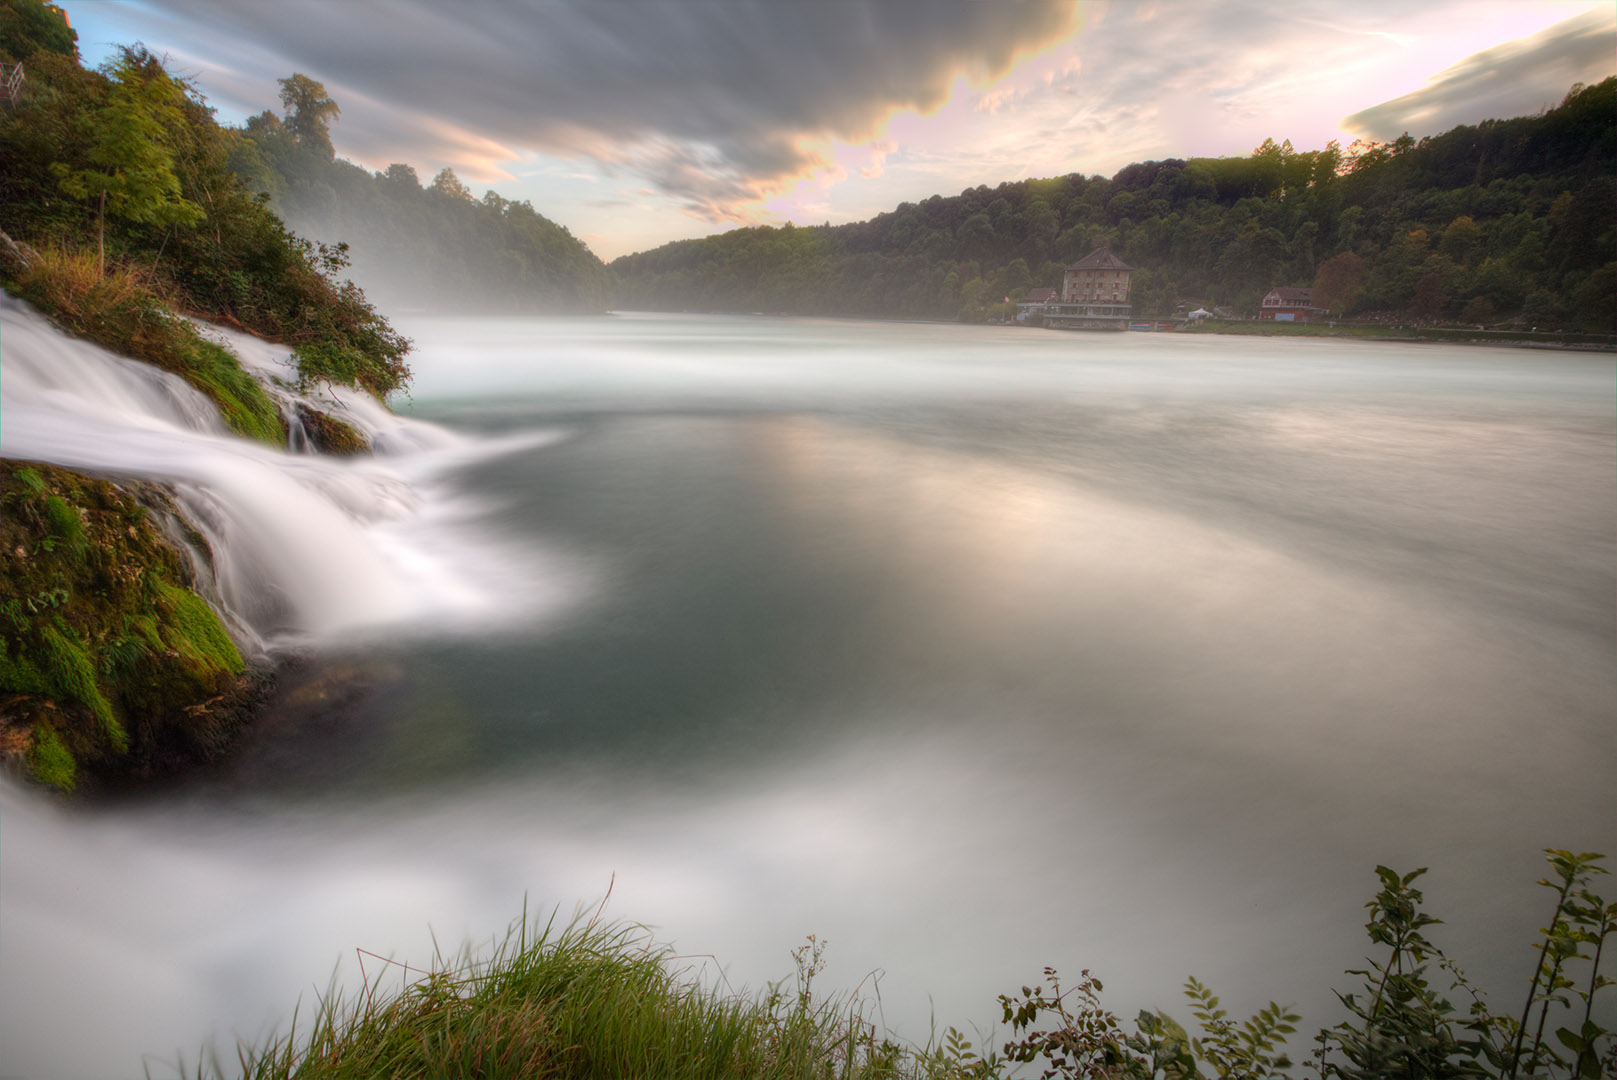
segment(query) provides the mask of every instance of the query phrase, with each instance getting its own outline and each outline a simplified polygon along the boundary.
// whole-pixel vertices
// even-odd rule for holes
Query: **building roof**
[[[1311,289],[1294,287],[1274,287],[1268,295],[1273,295],[1282,300],[1300,302],[1306,304],[1311,300]]]
[[[1024,302],[1035,303],[1042,303],[1055,300],[1058,296],[1058,290],[1051,288],[1033,288],[1027,293]]]
[[[1113,254],[1108,247],[1103,246],[1082,259],[1066,267],[1067,270],[1132,270],[1133,268]]]

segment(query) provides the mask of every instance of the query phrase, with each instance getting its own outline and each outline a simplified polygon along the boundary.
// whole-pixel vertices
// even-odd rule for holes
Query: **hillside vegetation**
[[[1247,157],[1155,161],[1130,165],[1111,177],[1073,175],[976,187],[951,198],[938,195],[854,225],[748,228],[626,256],[610,264],[622,283],[621,306],[657,310],[760,311],[909,318],[983,319],[1034,287],[1060,287],[1063,266],[1105,244],[1136,268],[1131,297],[1137,317],[1166,316],[1183,299],[1250,313],[1271,286],[1313,286],[1316,302],[1343,316],[1491,324],[1505,322],[1610,332],[1617,327],[1617,81],[1617,76],[1592,87],[1575,87],[1560,105],[1539,116],[1489,121],[1425,139],[1300,152],[1270,139]]]
[[[284,448],[287,420],[231,351],[202,334],[187,315],[227,323],[292,345],[301,378],[346,383],[383,397],[406,384],[408,346],[351,283],[339,281],[344,252],[295,237],[228,166],[242,135],[219,126],[193,89],[140,47],[120,50],[100,71],[79,64],[75,36],[58,8],[35,0],[0,0],[0,60],[24,68],[20,94],[0,115],[0,284],[45,312],[62,330],[177,375],[209,398],[236,434]],[[249,665],[201,594],[186,547],[208,560],[207,543],[186,524],[163,488],[108,480],[44,464],[3,460],[0,464],[0,763],[64,792],[180,767],[222,754],[257,704],[268,675]],[[335,417],[303,416],[304,425],[340,441],[346,428]]]
[[[269,205],[301,233],[349,244],[353,273],[380,301],[392,305],[463,312],[586,313],[606,310],[614,293],[613,277],[601,261],[566,229],[541,215],[526,201],[509,201],[491,190],[478,199],[446,168],[425,188],[410,164],[394,163],[378,174],[333,155],[328,126],[340,111],[319,83],[296,73],[281,82],[284,117],[268,111],[248,120],[232,161],[239,175],[270,197]]]
[[[39,0],[0,0],[0,60],[23,63],[24,79],[18,100],[0,111],[0,229],[12,240],[0,261],[0,282],[31,299],[67,329],[119,351],[129,351],[133,323],[144,321],[151,330],[169,310],[226,323],[293,346],[302,376],[361,386],[382,397],[408,382],[407,342],[376,312],[360,289],[338,277],[347,262],[344,250],[297,238],[231,168],[247,137],[220,125],[195,90],[140,47],[123,49],[101,70],[85,69],[77,59],[76,38],[58,9]],[[128,275],[138,287],[95,289],[108,273]],[[201,369],[176,353],[163,365],[182,374]],[[182,334],[172,340],[180,353],[190,349]]]

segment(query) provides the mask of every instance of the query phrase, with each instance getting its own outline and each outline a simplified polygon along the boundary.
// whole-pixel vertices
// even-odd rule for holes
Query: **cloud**
[[[254,76],[266,90],[259,108],[274,105],[274,79],[296,70],[322,81],[344,109],[335,137],[345,153],[380,161],[409,147],[482,178],[498,176],[500,153],[544,152],[635,170],[695,213],[731,221],[736,201],[754,198],[823,163],[810,148],[813,141],[870,139],[893,109],[933,109],[944,101],[957,76],[986,81],[1005,71],[1019,56],[1065,37],[1074,25],[1076,5],[1038,0],[817,0],[542,0],[446,4],[438,0],[149,0],[150,24],[185,35],[192,56],[245,56],[230,84],[233,96]]]
[[[1422,135],[1442,132],[1459,124],[1522,114],[1524,98],[1547,106],[1561,99],[1573,82],[1598,80],[1617,68],[1617,10],[1609,7],[1586,12],[1531,35],[1478,52],[1436,74],[1426,87],[1353,114],[1342,120],[1342,129],[1385,141],[1406,132]]]
[[[898,144],[890,140],[881,140],[866,147],[867,163],[859,167],[859,175],[867,179],[875,179],[883,175],[887,158],[899,149]]]

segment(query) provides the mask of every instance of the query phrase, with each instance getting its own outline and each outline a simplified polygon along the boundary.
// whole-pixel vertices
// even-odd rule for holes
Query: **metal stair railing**
[[[10,65],[0,63],[0,94],[10,103],[15,103],[20,94],[24,78],[23,66],[21,62]]]

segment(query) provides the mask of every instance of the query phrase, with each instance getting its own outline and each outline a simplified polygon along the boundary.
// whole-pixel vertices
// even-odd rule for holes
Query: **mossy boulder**
[[[0,757],[22,760],[35,780],[65,791],[91,780],[135,776],[220,753],[251,709],[264,678],[250,669],[211,608],[191,588],[189,565],[155,526],[149,508],[113,483],[52,466],[0,460]],[[160,492],[147,490],[147,501],[161,500]]]
[[[371,446],[364,436],[347,423],[321,411],[300,403],[297,410],[298,417],[311,444],[322,453],[333,455],[352,455],[370,453]]]

